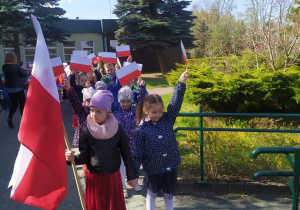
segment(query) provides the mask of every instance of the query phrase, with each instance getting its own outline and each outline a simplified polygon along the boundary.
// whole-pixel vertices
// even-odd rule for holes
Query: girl
[[[126,209],[123,193],[121,177],[119,172],[120,162],[120,155],[121,155],[126,166],[127,172],[128,184],[133,187],[137,185],[136,172],[131,157],[128,145],[128,140],[121,126],[111,113],[111,107],[113,100],[112,94],[107,90],[98,90],[93,96],[90,102],[90,114],[87,118],[87,125],[81,129],[79,141],[79,155],[74,156],[74,151],[66,152],[66,159],[68,161],[75,160],[75,164],[87,164],[88,172],[87,170],[86,180],[85,203],[87,209],[101,209],[105,210],[110,209],[116,209],[121,210]]]
[[[161,97],[158,95],[149,95],[144,98],[144,102],[137,105],[137,124],[139,124],[134,137],[133,158],[137,173],[142,163],[143,165],[143,170],[147,173],[144,178],[144,184],[147,189],[146,204],[147,210],[154,210],[157,193],[163,192],[165,205],[167,210],[173,210],[173,193],[175,192],[177,181],[177,168],[180,163],[180,158],[179,151],[173,129],[174,124],[181,107],[186,86],[184,83],[188,78],[188,73],[186,70],[181,76],[178,83],[175,88],[166,113],[163,113],[164,106]],[[147,117],[141,120],[143,110]]]
[[[133,94],[133,93],[130,87],[124,86],[126,87],[121,88],[119,92],[118,93],[118,102],[120,103],[120,107],[117,111],[113,112],[113,113],[115,117],[122,126],[129,140],[129,147],[132,152],[134,131],[136,120],[136,106],[132,106]],[[123,160],[121,160],[121,165],[120,169],[123,186],[124,197],[128,197],[127,189],[125,181],[125,166]],[[140,93],[139,98],[141,102],[143,98],[145,93],[145,83],[145,82],[141,83],[144,84],[140,86]],[[136,191],[140,191],[142,190],[140,185],[138,185],[133,189]]]
[[[87,74],[84,72],[80,72],[77,77],[77,85],[75,79],[74,71],[73,70],[70,76],[70,82],[71,86],[74,90],[75,91],[80,102],[82,103],[83,101],[82,89],[86,87],[86,85],[88,78]]]

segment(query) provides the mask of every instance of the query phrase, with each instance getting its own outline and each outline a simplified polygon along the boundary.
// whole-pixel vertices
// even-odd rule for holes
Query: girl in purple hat
[[[114,99],[110,91],[106,90],[98,90],[93,96],[90,102],[90,113],[87,118],[87,125],[81,129],[79,140],[79,148],[80,154],[75,156],[73,151],[66,153],[66,160],[69,161],[74,160],[76,165],[86,164],[88,170],[86,176],[85,204],[87,209],[116,209],[121,210],[126,209],[120,172],[119,170],[121,162],[120,155],[124,161],[126,167],[127,177],[127,182],[130,186],[135,187],[137,183],[136,175],[136,171],[131,158],[128,143],[128,139],[122,127],[111,113],[111,106]]]

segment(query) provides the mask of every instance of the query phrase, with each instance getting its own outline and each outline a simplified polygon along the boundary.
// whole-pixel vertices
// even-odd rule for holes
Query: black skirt
[[[177,169],[172,169],[172,171],[161,174],[155,174],[151,175],[145,174],[144,180],[143,183],[143,191],[146,192],[149,190],[149,191],[153,193],[157,193],[157,196],[163,196],[163,194],[171,194],[173,195],[175,193],[177,185]]]

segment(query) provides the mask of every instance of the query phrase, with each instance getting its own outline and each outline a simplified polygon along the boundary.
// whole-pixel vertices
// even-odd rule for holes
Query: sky
[[[110,18],[114,19],[118,18],[112,13],[114,6],[117,2],[117,0],[61,0],[59,3],[59,7],[63,8],[66,12],[65,17],[69,18],[70,19],[76,19],[76,17],[79,17],[79,19],[110,19]],[[192,1],[191,5],[200,1],[201,0],[192,0]],[[110,4],[111,6],[111,11],[110,8]]]
[[[65,17],[69,18],[70,19],[76,19],[76,17],[79,17],[79,19],[114,19],[118,18],[112,13],[114,6],[117,2],[117,0],[61,0],[59,3],[59,7],[63,8],[66,12]],[[237,4],[237,8],[238,12],[244,9],[247,1],[243,0],[235,0]],[[190,5],[187,10],[191,10],[192,5],[195,4],[202,4],[200,3],[204,1],[202,0],[192,0]]]

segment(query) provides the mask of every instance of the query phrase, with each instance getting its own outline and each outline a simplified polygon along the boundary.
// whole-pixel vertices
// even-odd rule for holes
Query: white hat
[[[126,87],[121,88],[118,93],[118,102],[119,102],[123,100],[127,100],[125,99],[132,101],[133,99],[133,93],[131,89],[131,87],[130,89],[127,85]]]
[[[88,99],[92,98],[92,96],[96,93],[96,89],[95,91],[92,87],[88,88],[84,88],[82,89],[83,97],[83,101],[87,100]]]

